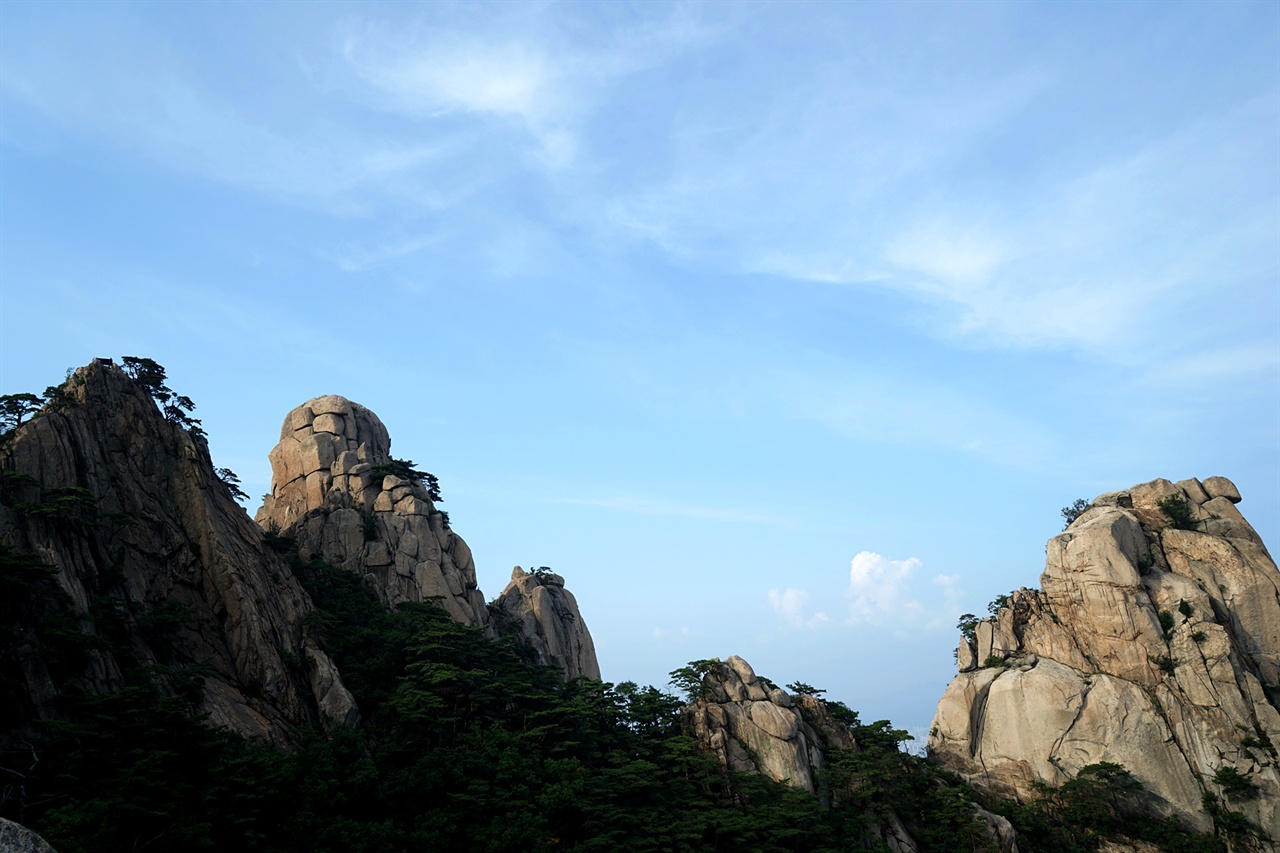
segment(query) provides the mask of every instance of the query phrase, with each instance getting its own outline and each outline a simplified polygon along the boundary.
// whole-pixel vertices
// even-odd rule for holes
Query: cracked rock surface
[[[489,625],[484,599],[477,587],[474,562],[468,544],[449,527],[446,515],[437,510],[424,483],[384,472],[392,461],[388,431],[374,412],[341,396],[327,395],[309,400],[286,414],[277,446],[268,454],[272,467],[272,490],[254,517],[263,529],[294,537],[303,560],[313,556],[361,575],[387,605],[436,599],[456,621],[475,626]]]
[[[263,546],[262,534],[217,476],[204,439],[164,417],[147,391],[107,358],[72,373],[64,387],[74,403],[19,426],[0,452],[0,469],[5,475],[30,477],[0,510],[0,541],[20,551],[33,551],[58,571],[56,579],[78,628],[88,635],[119,635],[117,647],[99,642],[86,650],[84,670],[71,674],[72,684],[93,693],[119,690],[126,658],[157,672],[196,673],[203,683],[199,708],[211,725],[225,726],[248,737],[283,743],[298,724],[355,722],[357,708],[332,661],[307,633],[303,623],[314,605],[281,557]],[[15,661],[1,661],[14,686],[9,711],[24,723],[59,718],[58,695],[33,627],[19,614]],[[23,501],[39,502],[68,489],[79,490],[93,511],[82,520],[19,511]],[[156,675],[163,688],[173,690],[167,675]]]
[[[513,637],[532,652],[537,663],[559,667],[567,679],[583,676],[598,680],[601,676],[593,641],[573,594],[567,590],[560,575],[547,571],[526,572],[517,565],[513,570],[510,582],[492,605],[494,625],[499,634]]]
[[[1210,793],[1257,824],[1273,838],[1280,838],[1280,711],[1280,574],[1260,538],[1236,508],[1240,493],[1226,477],[1174,482],[1160,479],[1099,497],[1061,534],[1049,540],[1041,590],[1019,589],[993,619],[979,623],[972,639],[961,637],[957,658],[960,671],[940,701],[929,738],[929,754],[987,791],[1028,799],[1036,782],[1061,785],[1090,763],[1120,763],[1155,795],[1154,808],[1204,832],[1214,828],[1203,797]],[[1221,768],[1237,771],[1257,787],[1257,796],[1230,802],[1214,779]],[[1185,499],[1191,517],[1183,527],[1174,527],[1158,502]]]

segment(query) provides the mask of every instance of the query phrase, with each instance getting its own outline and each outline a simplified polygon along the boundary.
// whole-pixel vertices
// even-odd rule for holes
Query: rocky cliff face
[[[792,696],[779,688],[766,685],[758,679],[750,665],[739,656],[730,656],[704,678],[705,697],[684,710],[684,725],[728,768],[735,771],[759,773],[811,792],[816,791],[825,753],[832,748],[849,748],[857,745],[849,728],[832,719],[821,702],[812,696]]]
[[[517,565],[513,570],[510,582],[492,606],[493,623],[500,634],[512,637],[532,651],[537,662],[561,668],[567,679],[582,676],[597,680],[601,677],[593,641],[574,597],[564,586],[564,580],[560,575],[546,571],[525,571]]]
[[[333,664],[301,626],[312,605],[286,564],[262,544],[262,535],[215,474],[204,440],[161,414],[147,391],[107,359],[75,371],[65,387],[72,404],[19,426],[0,449],[0,470],[5,476],[4,505],[0,507],[0,541],[16,551],[31,551],[59,570],[54,580],[66,595],[73,624],[62,628],[81,638],[112,638],[112,643],[87,640],[69,683],[96,693],[120,688],[124,665],[172,674],[195,673],[204,682],[200,708],[212,722],[252,737],[283,739],[293,725],[354,721],[357,708]],[[57,687],[37,624],[25,613],[14,613],[3,676],[15,687],[5,709],[18,733],[32,720],[58,718]]]
[[[254,517],[263,528],[296,538],[303,559],[313,556],[364,576],[387,604],[435,599],[458,621],[479,627],[489,624],[483,595],[477,589],[474,561],[466,542],[449,528],[447,515],[436,509],[427,483],[393,463],[387,429],[373,412],[342,397],[331,395],[309,400],[286,415],[279,442],[269,455],[273,471],[272,490]]]
[[[1101,496],[1062,533],[1049,541],[1040,591],[1019,589],[993,619],[979,623],[972,639],[962,637],[957,657],[960,671],[941,699],[929,741],[929,755],[958,771],[981,789],[1028,798],[1036,782],[1060,785],[1091,763],[1114,762],[1123,765],[1153,793],[1155,811],[1177,815],[1196,830],[1210,831],[1215,823],[1207,804],[1240,812],[1275,839],[1280,837],[1280,711],[1280,574],[1258,535],[1235,508],[1241,497],[1230,480],[1217,477],[1173,483],[1162,479]]]
[[[741,657],[732,656],[714,666],[703,679],[704,697],[682,710],[682,727],[700,741],[728,770],[760,774],[818,795],[825,809],[832,799],[823,771],[833,750],[860,749],[851,728],[832,716],[825,703],[813,695],[793,695],[756,677],[752,667]],[[918,853],[920,846],[905,822],[892,810],[865,824],[864,849],[887,849],[893,853]],[[1007,819],[974,807],[974,815],[985,827],[987,849],[1017,853],[1016,835]]]

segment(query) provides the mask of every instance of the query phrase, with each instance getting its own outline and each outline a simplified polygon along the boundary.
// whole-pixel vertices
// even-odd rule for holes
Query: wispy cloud
[[[584,124],[607,89],[619,79],[669,59],[672,54],[714,37],[715,29],[700,22],[679,5],[670,15],[653,17],[640,24],[593,33],[599,40],[586,37],[569,14],[559,18],[522,8],[513,13],[519,25],[505,26],[489,16],[476,31],[457,18],[446,27],[425,19],[408,26],[362,21],[347,25],[339,43],[341,54],[353,72],[379,96],[375,100],[385,109],[428,120],[459,114],[511,121],[538,144],[541,164],[558,170],[575,164]]]
[[[643,498],[622,497],[593,499],[568,498],[550,499],[555,503],[604,508],[615,511],[647,515],[683,517],[703,520],[736,523],[758,524],[788,528],[798,527],[797,521],[781,516],[764,514],[733,508],[701,507]]]
[[[1038,422],[1034,416],[1018,412],[976,387],[942,386],[925,377],[904,375],[878,364],[874,370],[855,363],[835,364],[824,370],[814,362],[805,374],[777,371],[770,381],[770,389],[782,403],[782,410],[794,417],[812,420],[856,441],[933,445],[959,451],[1005,465],[1026,467],[1047,464],[1060,456],[1060,438],[1046,425]]]
[[[808,613],[809,592],[789,587],[784,590],[770,589],[768,593],[769,602],[774,612],[793,628],[802,628],[815,629],[831,623],[831,618],[823,611]]]
[[[456,112],[516,120],[539,143],[549,163],[562,167],[573,159],[576,138],[569,126],[576,120],[577,98],[574,90],[573,59],[553,54],[546,45],[524,40],[496,41],[449,32],[416,28],[407,33],[389,31],[387,27],[366,24],[343,40],[342,53],[357,75],[383,96],[384,107],[430,120]]]
[[[946,311],[935,331],[989,345],[1039,348],[1071,347],[1152,371],[1169,358],[1174,344],[1165,333],[1171,322],[1186,323],[1193,312],[1226,318],[1227,293],[1257,299],[1256,280],[1276,271],[1274,259],[1259,258],[1263,232],[1276,226],[1274,207],[1265,201],[1276,181],[1274,164],[1262,169],[1278,140],[1271,97],[1247,100],[1114,153],[1110,158],[1036,186],[1036,196],[967,200],[936,198],[928,212],[901,217],[873,243],[842,253],[835,244],[809,251],[776,251],[762,261],[763,271],[817,282],[889,288],[934,303]],[[1244,359],[1237,368],[1249,372],[1256,359]],[[1213,301],[1200,298],[1210,286],[1219,297]]]

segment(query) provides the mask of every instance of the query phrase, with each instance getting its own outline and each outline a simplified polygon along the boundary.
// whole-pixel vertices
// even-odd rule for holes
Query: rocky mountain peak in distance
[[[1280,837],[1280,580],[1276,565],[1255,531],[1237,509],[1241,494],[1226,477],[1174,482],[1160,479],[1098,497],[1049,542],[1040,590],[1021,589],[993,603],[991,619],[963,621],[957,659],[959,672],[941,699],[929,738],[929,754],[986,792],[1030,800],[1040,784],[1058,786],[1101,763],[1122,765],[1150,792],[1152,808],[1207,833],[1228,810],[1238,813],[1274,839]]]
[[[578,605],[559,575],[518,571],[490,609],[477,586],[475,563],[469,546],[450,526],[448,514],[437,507],[441,497],[436,477],[392,456],[390,435],[378,416],[365,407],[335,394],[311,399],[286,414],[278,443],[271,451],[272,487],[255,517],[262,529],[295,540],[301,557],[316,558],[360,575],[389,607],[402,602],[437,601],[456,621],[502,633],[524,646],[536,661],[560,667],[566,678],[600,676],[594,645]]]

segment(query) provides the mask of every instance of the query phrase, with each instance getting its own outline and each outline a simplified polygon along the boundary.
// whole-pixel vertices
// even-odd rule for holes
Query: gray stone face
[[[855,746],[851,730],[832,720],[822,704],[810,696],[791,697],[777,688],[767,689],[757,678],[750,665],[740,657],[732,655],[707,675],[704,684],[708,698],[694,703],[684,711],[686,726],[730,769],[759,773],[809,791],[817,791],[817,776],[822,767],[825,751],[831,748]]]
[[[53,847],[35,832],[19,824],[0,817],[0,853],[56,853]]]
[[[494,628],[502,635],[511,636],[534,652],[538,662],[559,667],[568,680],[581,675],[595,680],[601,677],[593,641],[574,597],[564,586],[564,578],[549,572],[526,572],[518,566],[513,569],[511,581],[493,604]]]
[[[1107,761],[1123,765],[1154,794],[1156,808],[1206,832],[1214,825],[1203,804],[1203,794],[1223,796],[1213,778],[1222,767],[1244,774],[1259,787],[1259,798],[1229,804],[1274,837],[1280,839],[1280,763],[1266,748],[1245,746],[1241,740],[1280,742],[1280,573],[1254,530],[1234,507],[1240,496],[1228,479],[1215,477],[1202,482],[1157,480],[1100,498],[1063,533],[1049,541],[1041,591],[1018,590],[985,632],[979,627],[978,668],[960,672],[941,698],[929,741],[929,754],[988,791],[1028,799],[1035,783],[1062,784],[1089,764]],[[1175,529],[1157,504],[1173,494],[1186,497],[1194,519],[1193,529]],[[983,645],[1007,650],[1008,665],[983,668]]]
[[[302,624],[313,606],[282,557],[264,547],[262,533],[217,478],[204,441],[165,419],[145,390],[109,361],[101,360],[77,371],[66,385],[77,404],[22,425],[0,451],[0,470],[32,476],[45,489],[82,487],[97,501],[99,521],[70,537],[48,522],[0,506],[0,540],[20,549],[33,550],[58,569],[57,582],[69,596],[77,616],[92,626],[91,605],[96,579],[115,571],[123,577],[109,594],[122,611],[139,618],[159,607],[181,607],[185,618],[163,645],[153,645],[141,631],[130,640],[141,665],[205,666],[202,710],[213,725],[222,725],[253,738],[284,741],[296,724],[346,722],[356,720],[356,707],[332,663],[308,635]],[[36,719],[56,717],[52,681],[35,655],[26,667],[24,691]],[[82,682],[86,689],[108,691],[119,687],[120,667],[109,651],[95,650]]]
[[[823,770],[830,752],[837,749],[859,749],[851,729],[831,716],[823,702],[813,695],[792,695],[762,682],[743,658],[733,655],[711,669],[702,682],[704,697],[682,711],[684,729],[695,737],[731,771],[762,774],[780,782],[818,794],[825,808],[830,803],[823,782]],[[891,812],[877,823],[866,824],[865,849],[887,849],[901,853],[917,853],[919,846],[899,816]],[[975,808],[974,815],[988,825],[988,841],[999,851],[1017,853],[1014,831],[1007,820]]]
[[[327,395],[310,400],[285,415],[280,442],[269,454],[273,472],[272,489],[255,517],[261,527],[296,537],[303,558],[313,555],[372,580],[372,586],[389,607],[404,601],[419,602],[438,596],[440,604],[458,621],[483,628],[489,622],[483,596],[477,588],[474,563],[468,545],[450,528],[421,483],[389,474],[376,475],[377,466],[391,463],[391,441],[385,426],[372,411],[339,395]]]

